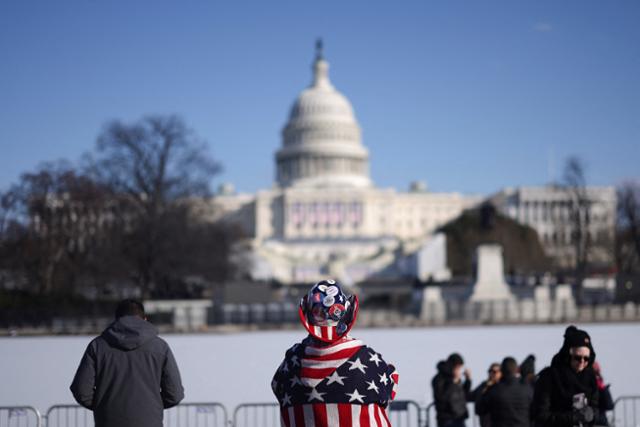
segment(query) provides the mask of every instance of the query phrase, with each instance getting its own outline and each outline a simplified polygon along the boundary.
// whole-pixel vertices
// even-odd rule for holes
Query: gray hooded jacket
[[[70,388],[76,401],[83,406],[93,411],[96,427],[161,427],[163,423],[163,409],[177,405],[185,397],[177,364],[167,343],[157,336],[157,329],[150,323],[136,316],[125,316],[115,321],[98,337],[89,344],[83,356]]]

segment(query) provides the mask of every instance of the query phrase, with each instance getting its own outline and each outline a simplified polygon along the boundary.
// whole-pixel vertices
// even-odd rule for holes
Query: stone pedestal
[[[555,292],[554,309],[552,315],[552,320],[565,322],[576,319],[578,315],[578,311],[573,293],[570,285],[563,284],[557,286]]]
[[[476,302],[506,300],[513,300],[513,296],[504,277],[504,272],[502,250],[501,245],[491,244],[480,245],[477,250],[477,278],[470,301]]]
[[[446,318],[446,310],[444,301],[442,297],[441,289],[438,287],[426,287],[423,291],[420,319],[431,324],[441,324],[445,322]]]
[[[542,285],[534,288],[535,316],[535,320],[541,322],[546,322],[550,319],[551,313],[551,296],[549,287],[545,285]]]

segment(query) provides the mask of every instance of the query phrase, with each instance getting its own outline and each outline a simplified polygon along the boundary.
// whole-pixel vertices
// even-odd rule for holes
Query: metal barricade
[[[621,396],[615,400],[613,413],[611,421],[611,425],[614,427],[638,427],[640,424],[640,396]]]
[[[425,411],[424,424],[425,427],[433,427],[437,426],[436,415],[435,403],[431,403],[426,407]]]
[[[424,423],[422,414],[422,410],[417,402],[408,400],[404,400],[402,401],[393,401],[388,408],[387,414],[393,427],[423,427]]]
[[[35,408],[31,406],[8,406],[4,407],[0,407],[0,426],[15,427],[40,427],[42,424],[42,418],[40,412]]]
[[[185,403],[164,411],[164,427],[226,427],[229,425],[228,420],[228,415],[226,409],[221,403],[210,402],[206,403]],[[94,421],[92,412],[78,405],[55,405],[48,409],[45,419],[47,427],[94,427]]]
[[[49,427],[94,427],[93,413],[82,406],[70,404],[59,404],[51,407],[47,410],[45,418],[46,426]]]
[[[246,404],[240,404],[235,408],[233,418],[233,427],[251,427],[255,426],[266,427],[279,427],[281,424],[280,408],[278,403],[248,403]]]
[[[425,414],[423,418],[423,422],[425,427],[436,427],[437,425],[435,402],[431,402],[425,409]],[[470,427],[477,427],[480,425],[478,416],[475,415],[475,408],[473,403],[469,403],[467,406],[469,417],[466,421],[466,425]]]
[[[164,427],[227,427],[229,423],[227,411],[225,407],[219,403],[184,403],[165,411],[164,416]]]

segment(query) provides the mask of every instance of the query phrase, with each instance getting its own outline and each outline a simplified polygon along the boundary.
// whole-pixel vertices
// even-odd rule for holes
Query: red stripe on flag
[[[321,361],[339,359],[349,358],[359,351],[361,347],[355,347],[353,348],[349,348],[338,351],[334,353],[318,356],[305,356],[304,359],[317,361]]]
[[[361,405],[360,420],[360,427],[371,427],[369,416],[369,405]]]
[[[376,403],[374,406],[374,415],[377,425],[378,426],[382,427],[383,425],[383,424],[380,417],[380,409],[378,405]]]
[[[313,408],[315,427],[332,427],[328,425],[326,404],[313,404]]]
[[[290,427],[290,423],[289,416],[288,408],[281,407],[281,413],[283,424],[286,427]]]
[[[300,427],[305,426],[304,411],[303,406],[301,405],[295,405],[294,407],[295,423],[296,427]]]
[[[330,338],[328,336],[327,327],[321,326],[320,328],[321,336],[322,338],[326,339]]]
[[[331,375],[336,369],[337,368],[325,368],[321,369],[311,368],[302,368],[300,372],[300,377],[303,378],[322,379],[326,377]]]
[[[391,426],[391,424],[386,411],[384,408],[380,408],[381,413],[382,411],[383,416],[387,423],[387,426]]]
[[[339,421],[339,427],[352,427],[352,409],[350,404],[346,403],[338,403]]]

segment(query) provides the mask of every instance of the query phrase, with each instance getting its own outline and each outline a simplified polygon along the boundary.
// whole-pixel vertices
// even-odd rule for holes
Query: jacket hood
[[[124,316],[113,322],[108,328],[103,331],[102,336],[110,345],[127,351],[136,349],[157,336],[158,332],[155,326],[143,319],[137,316]]]
[[[437,363],[437,370],[439,374],[441,374],[445,376],[453,376],[452,368],[450,364],[446,361],[443,360]]]

